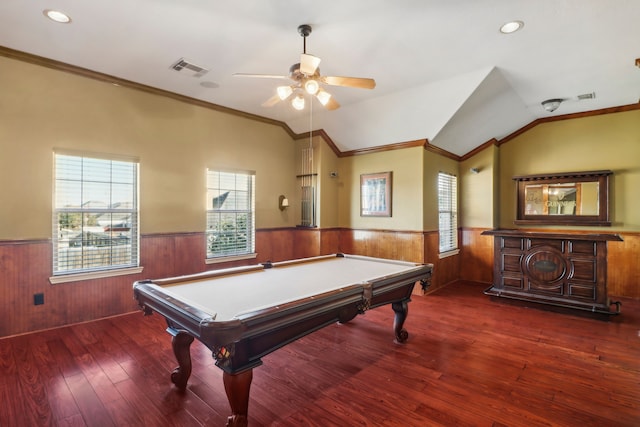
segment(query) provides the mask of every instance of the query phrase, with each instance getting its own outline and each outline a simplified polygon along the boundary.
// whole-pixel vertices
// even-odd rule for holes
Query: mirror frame
[[[538,224],[568,225],[603,226],[611,226],[609,215],[609,194],[610,176],[614,173],[609,170],[604,170],[600,171],[572,172],[519,176],[512,177],[517,183],[517,215],[514,223],[519,225]],[[558,184],[589,182],[596,182],[599,184],[598,191],[598,215],[529,215],[525,214],[526,210],[525,190],[528,184],[547,184],[549,185]]]

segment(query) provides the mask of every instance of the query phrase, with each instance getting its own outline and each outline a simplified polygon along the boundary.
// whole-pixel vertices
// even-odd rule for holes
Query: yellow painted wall
[[[494,144],[469,158],[460,162],[460,226],[470,228],[493,228],[496,214],[494,207],[494,184],[498,170],[497,161],[497,148]],[[476,168],[479,173],[472,173],[471,168]]]
[[[339,209],[338,218],[339,226],[357,229],[400,230],[422,230],[423,170],[423,155],[424,149],[419,146],[410,148],[346,157],[338,159],[339,169],[339,176],[336,181],[338,189],[338,203]],[[392,217],[360,217],[360,175],[388,171],[393,172],[392,181]]]
[[[610,195],[612,225],[611,230],[640,231],[640,197],[638,197],[640,186],[640,109],[625,112],[551,122],[538,125],[499,147],[500,177],[500,219],[499,226],[503,228],[513,228],[516,211],[516,185],[511,177],[520,175],[597,170],[610,170],[614,171]]]
[[[321,138],[317,137],[318,145],[321,160],[319,166],[318,175],[320,193],[319,226],[325,228],[339,227],[338,213],[340,208],[338,192],[340,187],[339,164],[338,158],[328,144],[322,142]],[[339,174],[335,177],[331,175],[334,172]]]
[[[52,184],[52,156],[55,148],[138,157],[140,161],[140,205],[142,234],[199,231],[204,230],[205,168],[210,167],[256,170],[257,226],[261,228],[294,226],[299,223],[299,183],[293,172],[299,169],[297,154],[302,140],[296,144],[281,127],[74,75],[6,58],[0,56],[0,183],[0,239],[42,239],[51,236]],[[400,230],[437,230],[437,172],[444,171],[460,176],[460,225],[464,227],[512,227],[515,216],[515,185],[511,176],[552,172],[609,169],[614,171],[611,197],[613,230],[640,231],[640,199],[636,196],[640,184],[640,110],[540,124],[498,148],[493,146],[460,163],[417,147],[339,158],[319,137],[315,137],[319,193],[318,226]],[[393,171],[392,218],[360,217],[360,174]],[[276,207],[279,194],[289,196],[292,207],[282,212]],[[471,166],[481,169],[478,175],[468,173]],[[332,171],[338,172],[338,178],[329,177]]]
[[[0,199],[0,240],[49,238],[51,234],[53,155],[54,148],[131,156],[140,159],[140,224],[142,233],[158,233],[203,231],[205,227],[205,171],[207,166],[256,171],[256,220],[258,228],[293,226],[297,219],[277,209],[278,194],[294,194],[296,179],[291,172],[295,167],[295,145],[287,133],[279,126],[263,123],[166,98],[6,58],[0,57]]]

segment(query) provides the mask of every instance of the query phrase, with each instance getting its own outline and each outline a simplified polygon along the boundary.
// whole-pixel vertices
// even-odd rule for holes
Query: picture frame
[[[360,188],[361,196],[360,200],[361,216],[366,217],[392,217],[392,171],[366,174],[361,174],[360,179]]]

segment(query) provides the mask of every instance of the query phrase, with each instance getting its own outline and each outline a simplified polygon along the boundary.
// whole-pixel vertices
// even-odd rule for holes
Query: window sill
[[[205,259],[205,264],[216,264],[235,261],[242,260],[250,259],[254,259],[257,257],[257,253],[249,253],[251,254],[246,254],[230,256],[225,256]]]
[[[49,280],[52,285],[70,282],[81,281],[95,279],[118,276],[141,273],[145,267],[129,267],[131,268],[126,268],[110,270],[105,270],[93,272],[80,273],[54,276],[49,278]]]
[[[455,249],[455,250],[446,251],[446,252],[439,253],[439,259],[441,259],[456,255],[458,255],[460,251],[459,249]]]

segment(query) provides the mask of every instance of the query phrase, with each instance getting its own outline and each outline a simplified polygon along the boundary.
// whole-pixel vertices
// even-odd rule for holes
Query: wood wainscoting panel
[[[63,283],[53,285],[48,281],[52,273],[52,252],[51,241],[41,241],[0,242],[0,310],[3,314],[3,320],[0,324],[0,337],[8,336],[101,318],[133,311],[136,307],[132,295],[132,281],[143,278],[141,274]],[[36,294],[43,296],[43,303],[36,305],[34,298]]]
[[[424,257],[425,261],[434,264],[431,285],[429,291],[431,292],[457,280],[460,275],[461,264],[460,259],[460,254],[440,258],[439,253],[439,234],[437,230],[436,231],[424,232]]]
[[[334,228],[332,229],[322,229],[320,236],[320,255],[326,255],[334,253],[343,252],[347,253],[341,249],[340,240],[340,229]]]
[[[424,244],[424,236],[422,233],[412,232],[396,232],[394,238],[394,246],[393,251],[394,259],[404,260],[408,261],[424,263],[432,263],[425,256],[425,255],[422,251]]]
[[[52,268],[52,252],[50,240],[42,241],[18,241],[0,242],[0,312],[2,312],[2,320],[0,324],[0,336],[6,336],[46,327],[46,319],[52,306],[51,301],[51,295],[47,292],[50,286],[48,281]],[[38,292],[44,294],[44,305],[34,306],[34,296]]]
[[[340,248],[343,252],[353,254],[423,263],[429,263],[434,264],[430,291],[437,289],[460,278],[460,255],[454,255],[439,259],[439,239],[437,231],[425,232],[374,230],[364,230],[342,229],[340,236]]]
[[[140,243],[140,265],[144,267],[143,273],[144,277],[150,279],[170,277],[175,275],[176,269],[175,265],[176,239],[176,235],[150,235],[146,236],[141,236]],[[182,249],[188,250],[186,247]]]
[[[461,254],[461,269],[459,279],[490,284],[493,280],[493,238],[490,236],[484,236],[480,234],[487,229],[471,228],[461,228]]]
[[[293,253],[296,255],[292,258],[304,258],[316,256],[320,254],[321,240],[321,229],[315,228],[298,227],[295,230],[294,238],[292,243]]]
[[[193,232],[191,233],[161,234],[142,235],[140,243],[140,265],[144,267],[143,274],[145,278],[154,279],[189,274],[206,270],[214,267],[205,265],[205,233]],[[215,268],[221,268],[218,264]]]
[[[342,252],[353,254],[375,257],[422,263],[423,262],[432,262],[429,260],[425,261],[424,255],[422,250],[423,246],[423,232],[401,231],[342,229],[340,233],[340,248]]]
[[[623,242],[608,242],[608,259],[607,278],[609,293],[613,296],[627,297],[636,299],[640,299],[640,233],[618,233],[622,238]]]
[[[211,269],[211,265],[207,266],[202,262],[206,256],[206,236],[202,233],[184,233],[174,237],[175,259],[175,271],[180,275],[184,275],[199,271],[203,269]]]
[[[3,314],[3,320],[0,324],[0,337],[25,333],[117,315],[137,310],[132,291],[133,281],[149,278],[160,278],[200,272],[209,269],[215,269],[255,263],[255,259],[209,265],[205,264],[204,233],[179,233],[175,234],[143,235],[140,240],[140,265],[144,268],[142,273],[54,284],[48,282],[52,274],[52,249],[50,240],[26,241],[0,241],[0,310]],[[35,294],[43,294],[44,304],[34,305]]]
[[[256,252],[258,256],[256,262],[265,262],[269,261],[276,262],[294,258],[294,241],[295,229],[288,228],[284,229],[262,229],[256,230]]]

